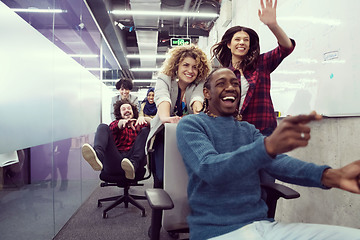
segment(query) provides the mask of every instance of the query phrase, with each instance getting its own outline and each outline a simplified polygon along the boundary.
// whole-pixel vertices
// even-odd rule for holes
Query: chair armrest
[[[266,197],[266,203],[268,207],[268,217],[270,218],[274,218],[275,216],[276,207],[277,201],[280,197],[287,199],[292,199],[300,197],[300,194],[296,191],[290,188],[280,184],[268,182],[269,183],[262,183],[261,186],[266,192],[267,196]]]
[[[300,194],[296,191],[284,185],[283,185],[276,183],[269,182],[267,183],[261,183],[261,187],[266,190],[267,193],[270,194],[278,199],[279,198],[281,197],[286,199],[290,199],[299,198],[300,196]]]
[[[172,209],[174,206],[173,202],[168,194],[165,190],[157,188],[153,188],[155,189],[147,189],[145,190],[145,194],[149,203],[150,207],[153,209],[165,210]]]

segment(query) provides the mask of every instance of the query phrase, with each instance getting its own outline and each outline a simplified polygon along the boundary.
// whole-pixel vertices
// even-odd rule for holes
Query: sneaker
[[[121,166],[122,168],[125,172],[125,177],[128,179],[134,179],[135,177],[135,171],[133,163],[127,158],[124,158],[121,163]]]
[[[86,143],[82,147],[82,155],[84,159],[88,162],[95,171],[101,171],[103,167],[102,163],[101,162],[98,158],[96,153],[92,146]]]

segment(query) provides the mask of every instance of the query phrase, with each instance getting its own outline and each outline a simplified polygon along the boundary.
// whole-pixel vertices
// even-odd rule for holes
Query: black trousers
[[[149,134],[149,127],[145,127],[141,129],[132,147],[129,151],[125,152],[120,152],[117,148],[110,129],[107,124],[100,124],[97,129],[95,136],[94,143],[94,148],[100,161],[101,161],[103,165],[103,169],[107,174],[114,175],[126,175],[121,167],[121,162],[123,158],[127,158],[132,160],[136,163],[134,165],[136,173],[137,173],[139,169],[143,168],[146,164],[145,146],[148,134]]]

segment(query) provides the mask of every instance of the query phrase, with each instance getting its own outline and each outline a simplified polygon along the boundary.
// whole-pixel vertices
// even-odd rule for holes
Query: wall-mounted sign
[[[191,39],[189,38],[172,38],[170,39],[171,47],[175,46],[190,45],[191,41]]]

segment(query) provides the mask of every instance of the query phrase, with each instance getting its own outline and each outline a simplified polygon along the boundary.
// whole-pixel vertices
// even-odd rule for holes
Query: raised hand
[[[288,117],[282,120],[278,126],[274,131],[269,137],[265,138],[265,146],[267,151],[269,155],[273,156],[290,151],[299,147],[303,147],[307,146],[310,138],[310,128],[306,124],[314,120],[320,120],[322,117],[315,112],[313,112],[308,115],[301,115]]]
[[[134,124],[136,123],[136,119],[121,119],[120,121],[119,119],[118,126],[121,129],[126,127],[129,128],[133,128],[131,129],[135,130],[135,128]]]
[[[268,26],[276,25],[277,23],[276,18],[276,14],[277,0],[274,0],[274,5],[272,0],[266,0],[260,0],[260,3],[261,9],[258,10],[258,15],[261,22]],[[264,1],[265,1],[265,5],[264,2]]]

